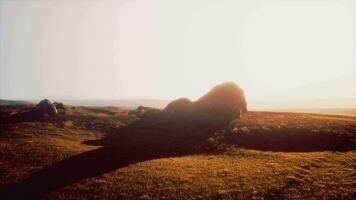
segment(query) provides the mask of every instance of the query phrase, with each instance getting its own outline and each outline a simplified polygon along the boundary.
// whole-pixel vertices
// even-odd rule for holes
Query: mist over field
[[[247,97],[250,101],[281,100],[291,101],[298,100],[346,98],[356,98],[355,87],[356,83],[355,58],[355,16],[356,4],[353,0],[300,1],[294,0],[280,1],[270,0],[262,2],[257,0],[247,1],[225,1],[221,2],[197,0],[192,1],[180,0],[163,1],[159,0],[137,1],[117,0],[92,1],[80,0],[58,1],[28,0],[0,0],[0,99],[12,99],[21,100],[50,98],[55,99],[93,100],[150,99],[172,100],[184,96],[196,99],[209,88],[226,81],[234,81],[244,89]]]

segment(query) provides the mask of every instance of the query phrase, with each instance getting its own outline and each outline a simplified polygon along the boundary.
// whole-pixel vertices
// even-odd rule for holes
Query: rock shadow
[[[162,112],[158,112],[147,116],[143,116],[141,119],[113,132],[106,138],[99,140],[84,142],[87,144],[103,146],[97,149],[85,152],[68,158],[40,170],[24,180],[11,186],[0,193],[0,199],[29,199],[41,197],[49,192],[80,181],[84,179],[101,175],[128,165],[153,159],[168,157],[182,156],[192,154],[207,152],[204,148],[204,143],[215,131],[224,127],[229,122],[226,120],[217,120],[211,121],[195,119],[190,119],[186,117],[178,117]]]
[[[337,151],[341,152],[352,151],[356,149],[356,144],[355,137],[351,130],[344,129],[342,133],[338,134],[334,132],[330,132],[324,131],[316,132],[306,129],[296,129],[290,128],[284,130],[262,131],[253,131],[249,133],[231,134],[225,138],[222,142],[229,145],[235,145],[242,148],[260,150],[264,151],[287,152],[305,152],[328,151]]]

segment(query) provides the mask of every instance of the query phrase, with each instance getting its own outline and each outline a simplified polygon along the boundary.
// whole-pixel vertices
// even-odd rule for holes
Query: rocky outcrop
[[[227,82],[216,86],[206,94],[199,99],[193,104],[198,108],[199,112],[210,113],[214,115],[223,115],[229,117],[240,117],[240,115],[247,112],[247,103],[244,94],[243,90],[233,82]]]
[[[175,114],[183,114],[192,112],[194,108],[193,106],[193,102],[190,99],[186,98],[180,98],[178,99],[173,101],[168,104],[165,110],[170,113]]]
[[[65,107],[63,103],[59,102],[54,102],[53,104],[56,108],[57,110],[61,109],[65,110]]]
[[[55,105],[51,103],[48,99],[45,99],[41,101],[32,109],[33,114],[35,114],[41,117],[49,117],[54,116],[58,114],[58,111]]]
[[[206,94],[197,100],[198,101],[193,102],[186,98],[181,98],[173,101],[166,106],[165,111],[172,114],[189,115],[195,117],[221,117],[231,119],[240,117],[240,115],[247,112],[247,103],[244,94],[243,90],[233,82],[227,82],[216,86]]]
[[[51,103],[48,99],[44,99],[32,108],[26,108],[11,114],[3,119],[6,122],[14,122],[35,121],[41,121],[49,119],[54,117],[58,114],[58,110],[55,105]]]

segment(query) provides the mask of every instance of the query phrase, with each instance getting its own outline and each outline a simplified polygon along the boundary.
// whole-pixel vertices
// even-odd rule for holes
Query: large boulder
[[[49,119],[57,115],[58,111],[55,105],[51,103],[48,99],[41,100],[35,107],[31,108],[26,108],[22,109],[19,111],[12,113],[5,118],[4,117],[4,122],[15,122],[36,121],[41,121]]]
[[[180,98],[178,99],[173,101],[168,104],[165,109],[167,112],[175,114],[181,114],[188,113],[193,111],[193,103],[190,99],[186,98]]]
[[[40,117],[50,117],[54,116],[58,114],[58,111],[55,105],[54,105],[47,99],[45,99],[41,101],[32,109],[32,112],[36,115]]]
[[[53,104],[57,110],[65,110],[65,107],[63,103],[59,102],[54,102]]]
[[[243,90],[233,82],[227,82],[216,86],[206,94],[200,98],[194,103],[197,108],[200,112],[208,113],[216,115],[220,115],[233,118],[236,117],[240,117],[240,115],[247,112],[247,105]]]
[[[197,100],[198,101],[193,102],[186,98],[182,98],[175,100],[168,104],[164,111],[174,114],[186,115],[198,117],[219,118],[230,119],[239,118],[241,114],[246,113],[247,111],[247,105],[243,90],[233,82],[227,82],[216,86],[206,94]]]

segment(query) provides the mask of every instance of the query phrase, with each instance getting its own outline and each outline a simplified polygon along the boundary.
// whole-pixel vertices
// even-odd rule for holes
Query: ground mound
[[[54,116],[59,113],[55,105],[51,103],[48,99],[45,99],[41,101],[31,110],[32,114],[33,114],[40,117],[49,117]]]
[[[3,117],[4,122],[13,122],[34,121],[39,121],[49,119],[54,117],[59,114],[60,110],[63,114],[65,110],[65,106],[61,103],[57,102],[53,103],[47,99],[45,99],[41,101],[38,104],[33,107],[25,107],[16,111],[11,112],[4,116]]]
[[[66,108],[63,103],[59,102],[55,102],[53,103],[54,107],[58,110],[58,113],[65,113]]]
[[[171,102],[167,105],[166,110],[167,111],[170,113],[179,114],[183,114],[189,112],[191,112],[193,109],[193,103],[190,99],[186,98],[180,98]]]
[[[0,181],[0,199],[163,199],[331,199],[355,199],[356,190],[354,183],[356,117],[292,113],[250,112],[240,119],[229,123],[225,126],[213,127],[214,121],[185,120],[148,107],[140,107],[134,110],[128,110],[112,107],[81,107],[67,106],[65,115],[58,114],[54,120],[36,121],[21,123],[3,123],[0,119]],[[88,141],[97,142],[97,146],[90,146]]]
[[[226,82],[216,86],[206,94],[197,100],[198,101],[193,102],[187,98],[182,98],[175,100],[168,104],[165,110],[170,113],[179,114],[187,114],[201,117],[202,116],[217,116],[232,119],[238,118],[243,113],[247,113],[247,105],[244,93],[242,89],[237,85],[233,82]]]

